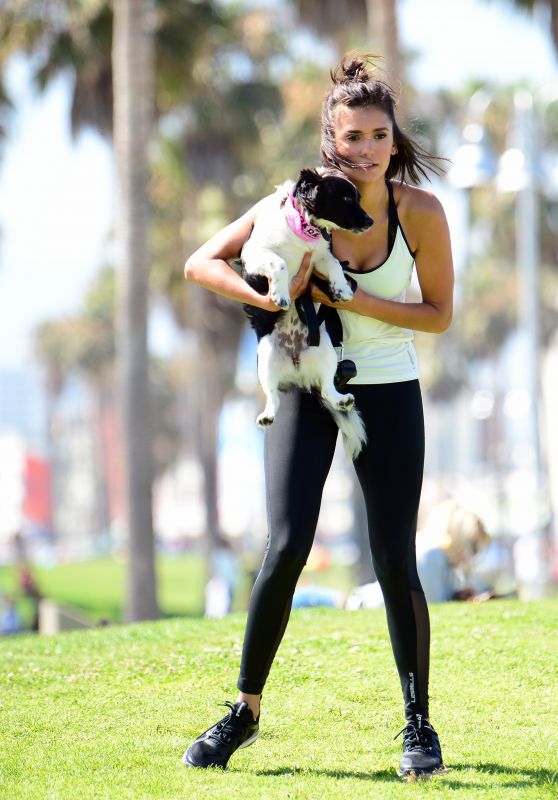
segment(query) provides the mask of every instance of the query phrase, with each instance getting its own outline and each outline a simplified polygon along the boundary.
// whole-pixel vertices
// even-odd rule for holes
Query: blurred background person
[[[205,617],[223,617],[231,612],[235,593],[238,584],[239,574],[239,565],[237,555],[230,540],[220,535],[211,554],[211,566],[212,574],[205,587]]]
[[[26,541],[22,531],[18,530],[14,534],[11,540],[12,555],[14,563],[18,564],[28,560],[28,550]]]
[[[2,598],[2,605],[0,615],[0,634],[5,635],[9,635],[19,633],[22,629],[22,624],[17,610],[15,601],[13,597],[7,595]]]
[[[491,587],[474,578],[474,566],[477,556],[490,545],[491,540],[481,519],[476,513],[463,507],[453,499],[447,499],[434,506],[427,518],[424,527],[417,535],[417,565],[420,579],[428,603],[435,603],[453,600],[466,600],[481,594],[489,597]]]
[[[32,608],[32,617],[31,630],[35,632],[39,632],[39,612],[40,602],[42,598],[42,594],[28,564],[23,563],[17,566],[18,582],[18,587],[23,597],[30,601]]]
[[[515,594],[517,588],[511,545],[502,538],[491,537],[479,515],[459,504],[455,499],[447,498],[434,505],[426,515],[424,525],[417,533],[416,547],[418,573],[428,604],[457,600],[469,600],[478,601]],[[380,608],[384,601],[378,582],[371,582],[354,588],[347,599],[346,608],[350,610]]]

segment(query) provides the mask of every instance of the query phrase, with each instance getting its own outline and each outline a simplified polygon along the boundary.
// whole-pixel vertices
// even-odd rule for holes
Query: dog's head
[[[299,175],[293,191],[293,195],[297,203],[306,213],[313,224],[329,230],[337,228],[341,228],[356,233],[363,232],[372,226],[374,220],[360,207],[360,193],[354,184],[339,170],[328,169],[320,173],[313,169],[303,169]]]

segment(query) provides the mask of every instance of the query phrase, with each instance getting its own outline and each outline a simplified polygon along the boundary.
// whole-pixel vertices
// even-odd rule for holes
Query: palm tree
[[[156,591],[151,493],[152,489],[151,417],[147,348],[147,310],[149,262],[149,227],[150,209],[148,189],[149,175],[148,150],[152,135],[154,100],[154,56],[152,18],[148,0],[114,0],[113,46],[114,136],[118,173],[120,209],[119,229],[121,249],[121,269],[117,304],[119,328],[117,339],[120,387],[121,410],[124,433],[124,468],[130,566],[128,572],[128,599],[126,615],[130,621],[159,617]]]
[[[240,309],[207,292],[188,298],[182,271],[186,248],[198,246],[204,212],[197,207],[207,185],[226,200],[222,223],[239,214],[249,199],[229,191],[234,176],[244,172],[257,177],[254,196],[262,196],[272,185],[269,165],[276,163],[276,153],[258,161],[260,134],[258,112],[274,116],[281,104],[280,90],[269,76],[270,57],[283,46],[278,33],[263,12],[238,9],[217,12],[213,0],[199,0],[194,3],[181,0],[154,0],[152,8],[156,16],[155,80],[156,88],[152,109],[162,116],[188,119],[176,148],[176,161],[166,174],[172,175],[167,184],[161,175],[154,175],[150,186],[157,202],[160,188],[165,195],[159,207],[166,229],[161,237],[153,227],[158,252],[149,279],[170,301],[176,320],[184,328],[197,328],[200,362],[194,388],[198,401],[197,450],[204,469],[209,546],[219,533],[216,503],[216,432],[218,412],[231,385],[243,318]],[[114,12],[108,0],[76,5],[64,1],[53,7],[38,0],[23,0],[0,19],[0,74],[7,55],[17,49],[42,55],[36,63],[36,79],[42,88],[61,70],[73,70],[75,77],[72,117],[74,130],[92,124],[109,136],[113,131],[113,72],[116,86],[116,63],[110,62]],[[134,346],[120,346],[125,382],[139,376],[126,359],[140,356],[136,348],[143,335],[144,292],[147,284],[145,261],[132,265],[128,256],[122,275],[119,310],[124,319],[119,328],[120,336],[134,335]],[[132,456],[132,447],[139,446],[149,427],[145,425],[128,450],[128,475],[148,467],[146,459]],[[250,77],[238,79],[229,65],[239,54],[250,59]],[[146,419],[147,400],[140,401],[136,386],[133,407],[129,397],[122,405],[126,416],[143,407],[139,415]],[[142,241],[133,229],[124,234],[122,250]],[[126,204],[127,184],[121,191],[124,213],[134,213]],[[130,320],[130,303],[139,303],[137,319]],[[130,502],[131,513],[140,514],[142,502]],[[143,214],[140,235],[146,231],[147,214]],[[147,473],[138,476],[139,485],[146,486]],[[131,288],[138,279],[140,293],[137,297]],[[183,174],[184,179],[177,188],[176,176]],[[145,504],[148,491],[140,492]],[[168,187],[174,192],[169,204]],[[150,515],[143,511],[144,524]]]
[[[531,13],[538,7],[543,6],[547,8],[550,12],[551,34],[555,50],[558,52],[558,0],[512,0],[513,5],[518,8],[526,10]]]
[[[118,352],[121,366],[122,410],[125,439],[125,468],[128,491],[130,562],[127,613],[131,620],[158,616],[155,585],[151,499],[151,463],[146,332],[146,317],[149,261],[147,242],[149,214],[147,195],[148,171],[147,148],[155,105],[154,78],[159,79],[158,110],[163,113],[188,100],[195,58],[207,47],[205,34],[209,28],[219,31],[217,23],[222,21],[211,0],[189,3],[178,0],[161,0],[152,4],[131,2],[102,0],[92,3],[45,3],[41,0],[21,0],[0,14],[0,76],[9,57],[17,51],[41,57],[34,59],[35,81],[42,90],[59,72],[73,71],[72,125],[74,132],[89,124],[107,136],[113,135],[113,89],[114,85],[114,131],[120,180],[122,267],[119,298]],[[157,72],[152,49],[156,10]],[[115,45],[111,60],[111,41]]]
[[[397,15],[397,0],[366,0],[368,29],[368,36],[371,43],[377,44],[380,54],[383,56],[388,80],[395,83],[403,82],[403,66],[401,56]]]
[[[397,22],[397,0],[298,0],[297,4],[301,22],[317,31],[321,35],[332,39],[339,53],[342,53],[355,44],[362,44],[362,30],[366,31],[367,39],[366,46],[383,58],[383,64],[389,80],[397,83],[403,80],[403,72]]]
[[[35,329],[35,354],[44,369],[47,406],[47,431],[50,457],[53,462],[55,519],[66,498],[57,489],[58,485],[55,426],[57,401],[69,377],[75,373],[84,377],[93,403],[89,407],[88,425],[92,433],[94,476],[96,499],[92,534],[107,531],[110,524],[108,500],[108,486],[105,471],[104,445],[101,420],[112,395],[111,391],[114,355],[113,309],[105,302],[104,295],[112,301],[113,270],[104,270],[88,294],[85,312],[79,316],[44,321]]]

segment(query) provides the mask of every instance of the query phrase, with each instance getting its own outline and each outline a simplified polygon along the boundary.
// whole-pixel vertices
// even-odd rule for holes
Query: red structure
[[[24,494],[22,511],[26,518],[45,527],[50,528],[52,524],[52,504],[51,481],[52,475],[51,466],[47,460],[33,455],[27,454],[25,458],[24,473]]]

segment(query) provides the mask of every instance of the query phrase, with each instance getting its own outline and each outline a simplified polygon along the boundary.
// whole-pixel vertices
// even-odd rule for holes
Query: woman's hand
[[[290,283],[289,289],[291,298],[291,301],[293,301],[306,291],[313,268],[311,263],[312,251],[307,251],[304,256],[299,270]]]
[[[311,264],[312,251],[307,251],[304,256],[298,271],[289,284],[289,290],[291,303],[306,291],[313,268]],[[265,310],[278,312],[284,310],[277,305],[271,298],[269,292],[264,299],[265,305]]]
[[[358,286],[351,300],[340,302],[334,302],[315,284],[310,280],[309,285],[312,298],[315,301],[330,307],[333,307],[337,309],[350,310],[356,311],[355,300],[358,304],[358,296],[362,291]],[[317,276],[324,278],[324,276],[316,272]]]

